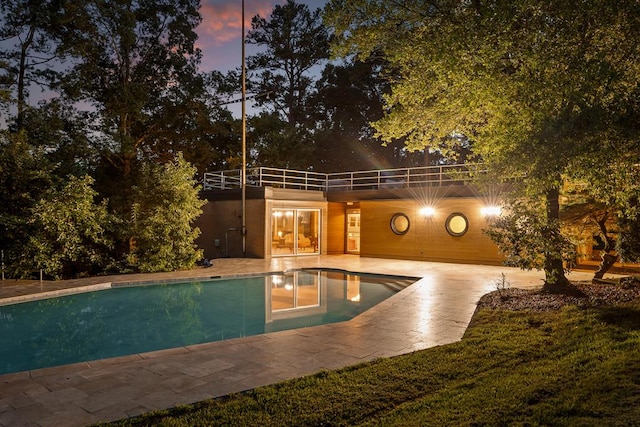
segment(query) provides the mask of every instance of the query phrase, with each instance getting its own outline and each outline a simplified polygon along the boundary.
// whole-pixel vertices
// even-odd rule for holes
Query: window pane
[[[272,234],[272,253],[275,255],[291,255],[294,251],[295,238],[294,231],[295,224],[294,219],[294,210],[286,209],[274,209],[272,212],[272,222],[271,226]]]
[[[298,210],[297,213],[298,222],[297,247],[298,253],[317,253],[319,249],[318,247],[319,225],[319,210]]]

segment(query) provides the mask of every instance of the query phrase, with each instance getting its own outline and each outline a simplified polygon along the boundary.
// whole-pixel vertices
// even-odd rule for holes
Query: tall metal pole
[[[242,104],[241,114],[242,116],[242,156],[241,179],[242,228],[241,232],[242,236],[242,247],[243,257],[246,257],[246,75],[245,52],[245,2],[242,0],[242,22],[241,26],[242,30],[242,73]]]

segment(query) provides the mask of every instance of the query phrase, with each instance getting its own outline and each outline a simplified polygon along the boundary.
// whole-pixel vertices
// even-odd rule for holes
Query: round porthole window
[[[410,221],[407,215],[403,213],[396,213],[391,217],[390,226],[393,232],[398,235],[403,235],[407,233],[410,227]]]
[[[448,233],[453,236],[462,236],[467,232],[468,228],[468,220],[463,214],[459,213],[452,213],[447,219],[445,225]]]

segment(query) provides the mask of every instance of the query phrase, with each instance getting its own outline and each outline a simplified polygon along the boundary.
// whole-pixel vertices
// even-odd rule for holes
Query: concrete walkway
[[[79,426],[129,417],[153,410],[204,400],[326,370],[348,366],[382,357],[399,355],[460,340],[482,295],[495,289],[502,272],[512,287],[530,288],[541,286],[543,275],[538,272],[526,272],[505,267],[483,266],[362,258],[351,255],[276,258],[271,260],[253,259],[217,259],[212,268],[162,274],[116,276],[58,282],[27,282],[3,281],[0,286],[0,304],[31,299],[43,294],[54,295],[87,290],[94,286],[126,281],[166,280],[191,277],[230,276],[307,267],[337,268],[357,272],[366,272],[422,277],[418,282],[350,321],[339,323],[97,361],[36,370],[0,376],[0,426]],[[593,275],[589,272],[576,272],[569,277],[574,280],[589,280]]]

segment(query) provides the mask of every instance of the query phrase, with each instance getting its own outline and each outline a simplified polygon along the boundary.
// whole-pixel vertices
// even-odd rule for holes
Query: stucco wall
[[[203,213],[198,219],[196,224],[201,230],[201,235],[196,241],[197,245],[204,250],[205,258],[236,257],[242,257],[242,236],[241,232],[242,222],[242,206],[240,200],[222,200],[220,201],[209,201],[203,208]],[[265,227],[264,223],[265,211],[265,201],[260,199],[247,200],[246,207],[247,211],[246,252],[248,257],[254,257],[261,258],[265,256],[264,250],[265,244]],[[216,246],[216,239],[220,245]]]

